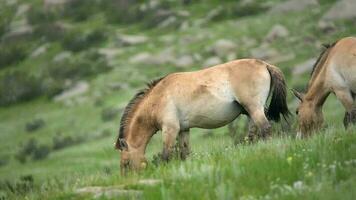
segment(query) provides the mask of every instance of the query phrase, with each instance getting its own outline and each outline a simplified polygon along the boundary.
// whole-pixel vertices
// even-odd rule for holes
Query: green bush
[[[16,64],[20,62],[26,58],[28,49],[28,44],[27,44],[22,41],[18,41],[14,42],[15,41],[7,43],[2,42],[0,45],[0,69],[7,67],[11,65]]]
[[[16,71],[12,72],[10,72],[3,75],[0,79],[1,84],[0,85],[0,106],[4,106],[12,104],[17,102],[26,101],[34,98],[41,94],[40,85],[40,81],[37,79],[22,72]]]
[[[42,160],[48,157],[49,154],[51,150],[51,148],[47,145],[42,144],[42,145],[37,146],[37,148],[33,151],[32,155],[32,159],[35,160]]]
[[[34,138],[31,138],[23,145],[15,156],[15,160],[16,158],[20,163],[24,163],[27,162],[28,158],[31,157],[33,161],[34,160],[41,160],[47,158],[51,150],[51,148],[47,145],[41,144],[40,146],[38,143]]]
[[[59,134],[57,134],[57,135],[53,137],[53,148],[54,150],[58,150],[71,146],[78,144],[79,144],[85,141],[86,140],[82,137],[78,136],[79,137],[66,136],[62,136]]]
[[[75,80],[82,79],[103,72],[107,71],[110,69],[104,57],[99,54],[96,50],[89,50],[75,57],[70,58],[59,62],[53,62],[48,68],[48,75],[55,80],[64,80],[68,79]]]
[[[89,48],[95,45],[97,45],[104,41],[106,39],[105,30],[100,29],[96,29],[89,32],[83,33],[81,31],[77,30],[72,30],[66,33],[65,34],[62,43],[63,48],[71,51],[76,52],[84,50]]]

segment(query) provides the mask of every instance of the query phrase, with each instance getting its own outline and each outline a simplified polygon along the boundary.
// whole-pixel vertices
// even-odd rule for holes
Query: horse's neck
[[[130,122],[130,126],[128,132],[127,139],[126,139],[128,144],[133,148],[140,152],[145,153],[144,152],[149,141],[153,134],[155,133],[156,129],[154,125],[154,120],[153,122],[152,116],[150,116],[148,112],[142,112],[141,110],[141,112],[133,116],[133,117]]]
[[[308,85],[308,90],[305,96],[305,100],[311,102],[315,107],[317,109],[322,107],[326,99],[330,93],[330,92],[326,85],[325,75],[326,71],[325,67],[314,72],[314,73]]]

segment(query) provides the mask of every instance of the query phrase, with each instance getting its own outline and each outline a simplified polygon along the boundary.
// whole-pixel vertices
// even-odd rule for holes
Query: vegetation
[[[226,127],[210,131],[195,129],[191,132],[192,155],[185,161],[174,160],[167,164],[158,164],[153,160],[161,150],[161,138],[159,133],[154,136],[147,150],[148,169],[143,172],[122,177],[119,173],[119,153],[114,150],[120,114],[131,97],[150,80],[172,72],[197,70],[205,66],[210,58],[218,59],[222,62],[237,58],[261,56],[282,69],[286,76],[290,88],[304,89],[309,78],[308,71],[295,75],[293,67],[319,55],[322,43],[330,43],[340,38],[354,34],[356,27],[353,19],[338,20],[323,25],[320,20],[334,4],[335,0],[320,0],[318,5],[310,5],[306,9],[287,12],[271,12],[273,8],[284,2],[280,0],[224,1],[138,1],[116,0],[67,0],[65,4],[45,5],[43,0],[0,1],[0,131],[0,199],[89,199],[95,196],[88,194],[76,194],[79,188],[90,186],[117,186],[124,189],[137,190],[144,199],[352,199],[355,195],[356,175],[356,128],[344,130],[342,124],[344,109],[333,95],[329,98],[324,109],[326,128],[306,140],[295,140],[296,128],[295,119],[291,119],[291,126],[273,124],[274,134],[272,139],[249,145],[243,143],[245,135],[245,120],[240,118],[234,123],[235,134]],[[283,26],[287,31],[276,36],[268,36],[275,24]],[[216,42],[222,40],[233,43],[233,48],[218,49]],[[146,179],[160,180],[158,185],[144,185],[139,182]],[[290,93],[288,101],[293,112],[298,102]],[[80,88],[77,83],[84,83]]]

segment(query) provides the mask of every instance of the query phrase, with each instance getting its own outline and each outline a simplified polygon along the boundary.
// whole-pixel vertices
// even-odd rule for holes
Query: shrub
[[[50,148],[48,145],[38,145],[37,140],[36,140],[33,138],[31,138],[21,147],[19,151],[15,156],[15,157],[20,163],[24,163],[26,162],[28,157],[30,157],[34,160],[41,160],[46,158],[49,154],[51,149]]]
[[[31,121],[26,123],[25,130],[28,132],[32,132],[41,128],[45,125],[45,123],[43,119],[35,119]]]
[[[0,77],[1,84],[0,85],[0,106],[5,106],[14,103],[28,100],[32,99],[36,97],[41,93],[40,86],[40,81],[33,77],[26,74],[22,72],[15,71],[13,72],[7,73]]]
[[[48,157],[49,154],[51,149],[50,148],[48,145],[40,145],[33,151],[32,155],[32,159],[35,160],[42,160]]]
[[[48,73],[49,77],[53,78],[55,80],[64,80],[69,79],[76,80],[107,71],[109,69],[110,69],[104,57],[99,54],[96,50],[90,50],[81,54],[74,58],[67,59],[59,62],[53,62],[51,66],[49,66]]]
[[[27,54],[28,45],[26,43],[19,41],[15,41],[17,42],[10,42],[6,43],[2,42],[0,45],[0,69],[7,67],[11,65],[16,64],[20,62],[26,58]]]
[[[75,145],[83,142],[84,140],[84,138],[82,137],[74,137],[76,138],[69,136],[62,136],[59,134],[57,134],[53,139],[53,149],[56,150],[62,149],[67,147]]]
[[[77,30],[72,30],[66,33],[65,33],[64,37],[62,41],[62,46],[66,49],[75,52],[81,51],[89,48],[100,43],[105,40],[106,36],[104,33],[105,33],[105,31],[101,29],[97,29],[89,32],[83,33],[81,31]]]

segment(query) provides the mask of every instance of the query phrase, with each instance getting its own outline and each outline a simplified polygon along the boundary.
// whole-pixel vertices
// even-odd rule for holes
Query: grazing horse
[[[356,37],[348,37],[340,40],[331,45],[327,45],[325,50],[320,55],[317,61],[314,65],[309,83],[308,82],[307,92],[303,94],[293,90],[295,96],[301,100],[301,102],[297,109],[298,120],[299,122],[299,129],[297,137],[308,136],[314,131],[319,129],[322,125],[323,122],[322,107],[326,99],[330,93],[334,93],[346,109],[344,120],[344,125],[346,129],[350,123],[355,123],[356,121],[355,97],[356,91]]]
[[[173,73],[150,83],[146,89],[138,93],[129,103],[125,109],[121,120],[119,136],[115,147],[121,151],[121,172],[124,173],[128,169],[140,169],[145,167],[147,163],[144,155],[146,147],[150,139],[158,130],[162,130],[163,142],[162,159],[168,161],[177,138],[182,160],[189,154],[189,129],[194,127],[210,129],[223,126],[231,122],[241,114],[246,114],[251,118],[263,137],[269,136],[271,132],[271,126],[268,119],[279,121],[281,113],[285,118],[289,113],[286,101],[286,87],[283,74],[278,68],[260,60],[252,59],[241,59],[193,72]],[[270,94],[272,95],[266,118],[264,106]]]

